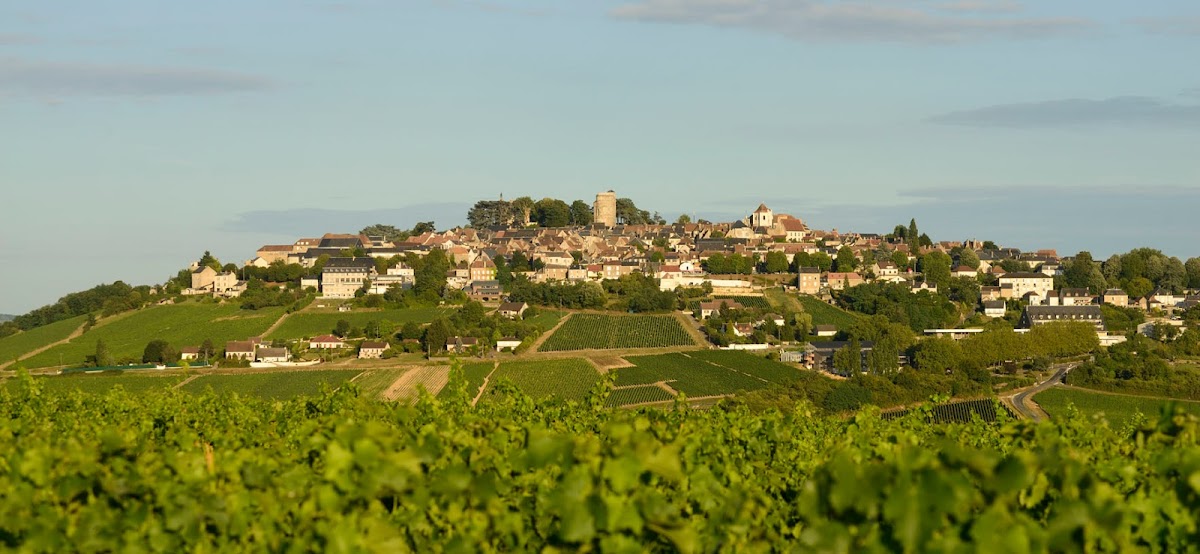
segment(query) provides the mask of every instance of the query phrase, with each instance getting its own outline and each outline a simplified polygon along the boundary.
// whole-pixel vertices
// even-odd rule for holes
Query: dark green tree
[[[570,206],[570,221],[572,225],[581,226],[591,225],[593,221],[593,214],[590,205],[581,200],[575,200]]]
[[[96,344],[95,353],[95,362],[97,367],[106,367],[114,365],[114,360],[104,340],[102,339],[98,339]]]

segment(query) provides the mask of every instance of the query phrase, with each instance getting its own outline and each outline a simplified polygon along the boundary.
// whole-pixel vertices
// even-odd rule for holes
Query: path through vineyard
[[[544,342],[552,335],[567,321],[574,315],[572,313],[568,313],[567,315],[559,319],[555,326],[541,335],[527,350],[527,352],[532,353],[538,352]]]
[[[499,361],[495,362],[491,371],[484,378],[482,384],[471,402],[472,406],[476,405],[482,396],[488,385],[492,376],[496,372],[499,367]]]
[[[420,385],[424,387],[429,394],[436,395],[444,388],[448,381],[449,373],[449,366],[418,366],[413,368],[398,379],[382,393],[381,398],[386,401],[402,401],[409,402],[417,398]]]
[[[263,337],[268,337],[289,318],[292,312],[285,312],[265,331],[260,335]],[[304,312],[309,309],[314,303],[309,303],[308,305],[294,313]]]

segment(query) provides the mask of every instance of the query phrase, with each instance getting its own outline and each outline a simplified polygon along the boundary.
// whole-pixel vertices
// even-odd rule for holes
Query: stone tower
[[[597,224],[602,224],[609,227],[616,226],[616,202],[617,198],[614,191],[610,190],[597,194],[595,202],[593,206],[593,222]]]
[[[774,215],[772,211],[763,204],[760,205],[751,216],[751,227],[764,227],[768,228],[774,225]]]

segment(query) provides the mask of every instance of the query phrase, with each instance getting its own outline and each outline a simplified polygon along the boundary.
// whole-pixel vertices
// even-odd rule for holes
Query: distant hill
[[[15,319],[16,315],[6,314],[0,314],[0,323],[6,322]]]

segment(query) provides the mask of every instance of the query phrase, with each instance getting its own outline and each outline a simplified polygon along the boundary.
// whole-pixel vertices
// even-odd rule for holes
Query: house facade
[[[323,269],[321,279],[321,292],[323,297],[345,299],[354,298],[356,292],[369,282],[371,278],[375,273],[375,261],[369,257],[360,258],[330,258]]]
[[[1048,297],[1053,288],[1053,277],[1042,273],[1022,272],[1006,273],[998,278],[1002,288],[1011,287],[1011,297],[1020,298],[1031,292],[1035,293],[1042,298]]]

